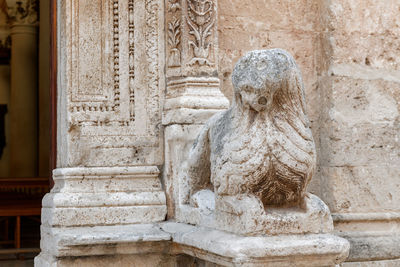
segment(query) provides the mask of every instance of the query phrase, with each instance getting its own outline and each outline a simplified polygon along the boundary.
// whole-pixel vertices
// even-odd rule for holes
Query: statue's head
[[[269,50],[257,50],[249,52],[236,63],[232,76],[232,80],[234,88],[235,100],[245,107],[251,108],[258,112],[268,110],[273,104],[274,95],[283,88],[288,88],[288,82],[291,80],[301,80],[300,73],[292,56],[287,52],[281,49],[271,49]]]

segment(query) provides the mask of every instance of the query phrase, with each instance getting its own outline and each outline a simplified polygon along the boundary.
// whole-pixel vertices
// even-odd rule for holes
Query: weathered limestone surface
[[[336,0],[323,3],[321,7],[322,28],[321,53],[325,59],[321,67],[320,83],[321,87],[320,145],[321,149],[320,158],[321,186],[331,190],[322,190],[320,195],[330,208],[333,213],[335,229],[351,242],[349,261],[355,262],[373,259],[381,260],[381,263],[354,264],[349,266],[391,266],[384,261],[399,258],[399,203],[400,187],[399,158],[400,148],[398,140],[399,136],[399,93],[400,77],[398,60],[400,42],[398,38],[400,30],[398,11],[400,7],[400,1],[389,1],[377,3],[372,1],[355,2],[351,1]]]
[[[396,259],[398,260],[387,260],[377,261],[359,262],[348,262],[342,263],[341,267],[396,267],[400,266],[400,260]]]
[[[207,261],[219,264],[225,266],[277,266],[278,263],[281,266],[323,266],[332,266],[343,261],[347,256],[349,245],[346,240],[330,234],[316,235],[288,235],[269,237],[265,236],[253,237],[246,237],[225,232],[201,227],[196,227],[184,224],[174,223],[166,223],[162,225],[162,229],[171,234],[173,241],[187,254],[198,257]],[[212,253],[205,253],[201,251],[207,251]]]
[[[57,137],[57,169],[53,171],[54,187],[43,199],[42,220],[42,254],[36,259],[36,265],[40,266],[46,262],[51,266],[94,265],[99,258],[60,261],[55,258],[56,254],[52,247],[59,241],[59,233],[72,229],[77,231],[75,236],[85,237],[91,241],[101,238],[102,234],[83,227],[110,226],[118,226],[159,222],[165,220],[167,211],[165,192],[162,187],[160,176],[160,167],[164,163],[162,117],[165,84],[164,73],[164,8],[162,0],[130,1],[73,1],[58,1],[59,37],[59,61]],[[130,258],[120,259],[122,264],[140,264],[146,258],[138,256],[136,260]],[[80,246],[74,256],[81,256],[85,254],[85,247]],[[70,239],[65,239],[63,244],[73,245]],[[123,238],[121,232],[114,240]]]
[[[399,37],[400,26],[398,13],[400,6],[399,1],[349,1],[345,0],[331,1],[242,1],[236,2],[219,0],[220,25],[220,74],[225,94],[232,95],[233,91],[230,85],[231,70],[234,62],[249,49],[281,47],[292,53],[303,72],[309,115],[318,153],[317,172],[310,184],[310,191],[320,196],[334,213],[335,225],[338,229],[347,229],[369,231],[376,229],[386,230],[391,234],[398,233],[398,229],[399,185],[398,161],[399,157],[398,135],[399,93]],[[350,221],[344,220],[343,213],[359,218]]]

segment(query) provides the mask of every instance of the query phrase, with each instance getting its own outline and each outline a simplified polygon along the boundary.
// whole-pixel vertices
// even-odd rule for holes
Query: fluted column
[[[19,4],[15,9],[10,11],[11,43],[12,41],[11,54],[11,83],[10,106],[10,116],[11,120],[10,131],[10,175],[16,177],[28,177],[37,175],[37,160],[38,156],[37,141],[37,97],[38,93],[37,88],[37,59],[37,44],[38,32],[37,9],[35,1],[28,1],[25,5]]]

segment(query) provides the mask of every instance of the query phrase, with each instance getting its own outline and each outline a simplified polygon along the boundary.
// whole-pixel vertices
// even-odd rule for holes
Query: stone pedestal
[[[247,197],[243,198],[241,203],[236,199],[228,198],[220,200],[219,204],[215,206],[215,210],[209,210],[205,208],[205,204],[200,202],[196,204],[197,208],[189,205],[180,205],[176,217],[178,221],[194,225],[212,228],[247,236],[249,235],[253,236],[299,234],[310,234],[329,233],[333,231],[333,222],[328,207],[319,198],[309,193],[302,208],[290,208],[286,209],[270,208],[264,209],[258,199],[254,197]],[[214,194],[210,194],[204,201],[213,201]]]
[[[161,226],[163,230],[171,234],[173,242],[176,243],[178,248],[186,254],[205,260],[205,261],[224,266],[323,266],[334,266],[342,261],[348,256],[349,244],[345,239],[333,235],[327,234],[292,235],[274,236],[246,237],[208,228],[194,226],[176,223],[166,223]]]
[[[43,267],[76,266],[107,266],[107,264],[119,264],[123,266],[139,265],[144,266],[195,266],[202,266],[201,262],[218,266],[334,266],[344,260],[348,256],[349,244],[345,239],[328,234],[320,234],[253,237],[245,237],[213,229],[176,223],[169,222],[160,224],[146,225],[81,227],[81,228],[55,229],[51,232],[43,231],[42,252],[35,260],[35,265]],[[186,255],[186,260],[182,261],[182,255]]]
[[[60,229],[42,229],[42,238],[41,243],[42,251],[40,255],[35,258],[35,266],[45,267],[76,266],[157,266],[162,263],[166,266],[174,266],[167,262],[169,258],[165,253],[168,249],[171,238],[170,234],[162,231],[158,225],[147,224],[143,225],[136,225],[105,226],[85,227],[75,227]]]

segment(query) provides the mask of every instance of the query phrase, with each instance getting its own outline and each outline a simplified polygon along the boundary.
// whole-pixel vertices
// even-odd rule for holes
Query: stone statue
[[[274,219],[266,217],[283,208],[297,210],[300,214],[314,206],[318,209],[314,202],[322,203],[324,214],[329,212],[325,204],[315,196],[306,193],[307,186],[314,173],[316,162],[315,146],[305,110],[304,88],[300,72],[292,56],[286,51],[279,49],[251,51],[239,60],[234,69],[232,76],[234,91],[234,99],[229,109],[212,117],[206,124],[191,149],[185,171],[185,176],[188,193],[184,201],[191,206],[212,214],[216,209],[215,216],[220,224],[220,228],[241,233],[263,232],[269,223],[275,220],[282,221],[281,214]],[[226,224],[235,224],[235,218],[226,219],[222,214],[239,217],[238,226],[244,229],[226,229]],[[255,223],[254,228],[248,226],[253,220],[262,220]]]

